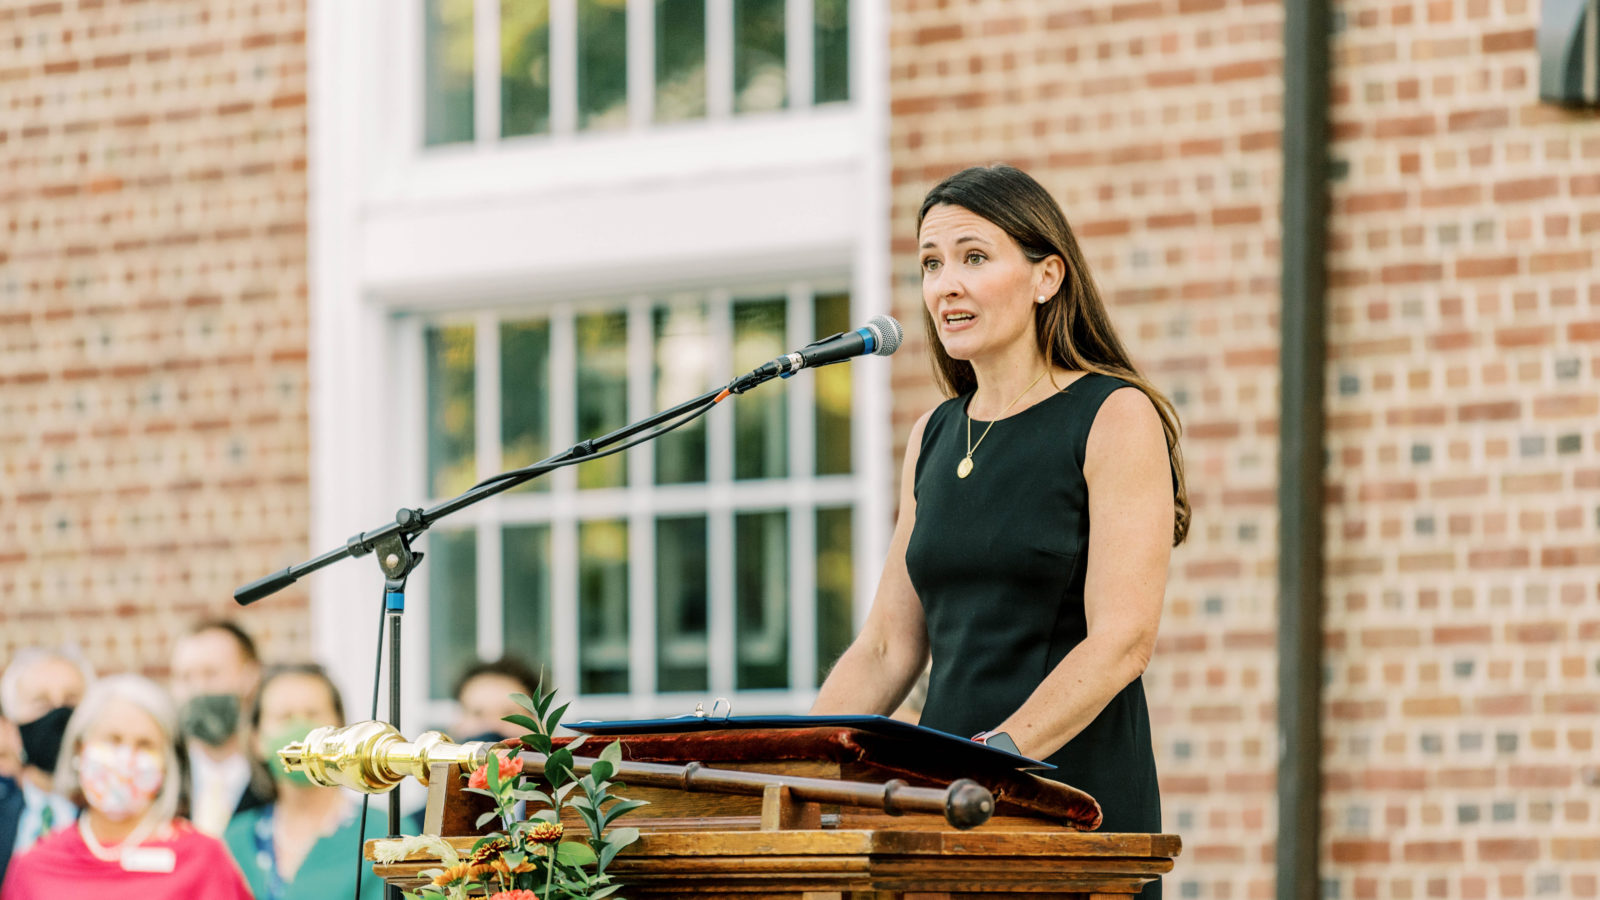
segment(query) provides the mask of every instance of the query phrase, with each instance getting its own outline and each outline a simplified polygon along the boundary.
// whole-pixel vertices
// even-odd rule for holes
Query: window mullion
[[[646,704],[657,689],[656,674],[655,546],[651,499],[654,469],[652,444],[648,443],[627,452],[628,480],[629,562],[629,628],[630,692],[640,704]],[[635,422],[652,415],[652,367],[646,363],[654,356],[651,300],[647,296],[633,298],[628,307],[627,349],[629,359],[637,362],[629,367],[627,389],[628,419]]]
[[[655,37],[655,0],[627,0],[627,50],[628,80],[627,89],[630,126],[637,131],[649,128],[654,119]]]
[[[814,41],[813,0],[786,0],[785,8],[786,70],[787,85],[791,108],[804,109],[813,105],[814,87]]]
[[[500,54],[500,0],[474,0],[474,130],[476,142],[480,148],[491,148],[500,135],[501,125],[500,80],[501,61]]]
[[[734,53],[733,0],[707,0],[706,21],[706,49],[707,107],[708,117],[713,120],[730,118],[733,107],[733,57]]]
[[[579,686],[578,625],[578,561],[579,553],[574,495],[576,483],[574,469],[567,467],[544,476],[552,479],[551,543],[551,652],[556,684],[576,694]],[[576,417],[576,356],[574,322],[570,308],[562,307],[550,311],[550,377],[549,430],[552,450],[558,452],[575,443]]]
[[[733,424],[731,408],[713,409],[707,416],[708,464],[708,624],[709,684],[713,695],[728,695],[734,688],[736,643],[734,604],[733,514],[732,509]],[[731,299],[726,291],[716,291],[708,298],[708,315],[712,347],[733,347]],[[732,378],[732,364],[729,354],[717,354],[710,373],[713,383],[724,383]],[[732,407],[730,402],[718,406]]]
[[[474,380],[475,458],[479,480],[501,471],[500,421],[501,387],[498,318],[490,312],[476,316],[474,332],[475,375]],[[503,588],[500,497],[493,497],[482,502],[482,518],[477,528],[476,556],[477,564],[477,620],[476,651],[479,658],[496,658],[502,650],[502,602]]]
[[[578,55],[577,0],[550,0],[551,130],[554,135],[570,135],[577,131],[577,61]]]
[[[815,668],[815,597],[816,593],[814,524],[815,422],[815,378],[809,377],[790,378],[785,382],[790,441],[789,502],[789,629],[789,688],[801,692],[811,687]],[[786,344],[791,347],[801,347],[814,339],[813,297],[809,284],[795,283],[788,287]]]

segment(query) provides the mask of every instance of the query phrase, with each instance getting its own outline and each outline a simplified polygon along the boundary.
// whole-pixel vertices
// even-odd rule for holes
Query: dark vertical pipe
[[[1325,311],[1326,296],[1325,251],[1327,207],[1330,9],[1327,0],[1289,0],[1284,4],[1285,21],[1282,219],[1280,458],[1279,496],[1278,771],[1277,897],[1281,900],[1313,900],[1320,897],[1321,727],[1322,642]]]

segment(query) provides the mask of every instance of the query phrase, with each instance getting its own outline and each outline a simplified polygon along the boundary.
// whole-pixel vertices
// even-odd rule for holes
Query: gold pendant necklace
[[[967,448],[966,455],[958,464],[956,472],[958,478],[965,479],[970,475],[974,467],[973,454],[997,421],[1005,416],[1008,411],[1039,383],[1048,369],[1040,373],[1028,387],[1004,408],[996,418],[990,421],[975,445],[971,437],[971,416],[967,414]]]

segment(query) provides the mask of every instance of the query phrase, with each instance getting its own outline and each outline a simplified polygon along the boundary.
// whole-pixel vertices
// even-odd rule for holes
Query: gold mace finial
[[[388,792],[409,775],[427,786],[431,766],[436,763],[457,764],[464,770],[470,771],[487,762],[493,744],[479,741],[457,745],[441,732],[429,731],[408,742],[391,724],[375,721],[366,721],[346,726],[316,728],[304,740],[291,743],[277,751],[286,769],[306,773],[313,783],[329,787],[340,786],[371,794]]]

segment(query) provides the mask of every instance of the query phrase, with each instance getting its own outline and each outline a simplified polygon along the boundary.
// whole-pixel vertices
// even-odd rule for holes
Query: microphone
[[[864,327],[823,338],[765,364],[736,379],[722,395],[742,393],[774,377],[787,378],[804,368],[813,368],[840,362],[861,355],[869,354],[887,356],[895,352],[902,342],[903,330],[899,322],[892,317],[880,315],[873,317]]]
[[[816,341],[758,368],[753,374],[759,373],[768,377],[775,375],[786,378],[805,368],[812,368],[837,363],[861,355],[889,356],[895,352],[902,342],[903,330],[899,322],[892,317],[880,315],[874,317],[864,326],[853,331],[839,333]]]

